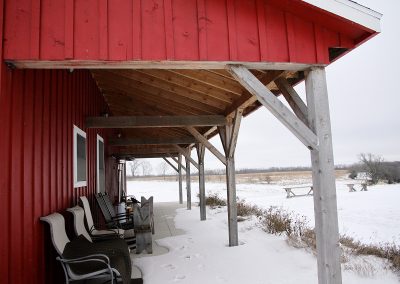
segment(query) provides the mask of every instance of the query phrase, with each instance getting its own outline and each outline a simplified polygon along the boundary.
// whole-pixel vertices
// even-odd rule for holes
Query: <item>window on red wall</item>
[[[73,132],[73,166],[74,188],[78,187],[87,186],[87,178],[86,167],[87,163],[86,152],[86,133],[78,127],[74,125]]]

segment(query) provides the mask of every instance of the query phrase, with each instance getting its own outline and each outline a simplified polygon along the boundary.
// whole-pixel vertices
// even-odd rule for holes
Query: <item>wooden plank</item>
[[[236,25],[234,1],[226,1],[227,13],[228,30],[229,46],[229,56],[230,60],[237,60],[238,56],[237,36],[236,34],[237,30]]]
[[[179,193],[179,204],[183,204],[183,200],[182,183],[182,156],[180,153],[178,156],[178,161],[176,161],[178,165],[178,175]],[[175,160],[173,156],[172,158]],[[186,167],[185,170],[186,172]]]
[[[171,0],[164,0],[164,20],[165,34],[165,38],[166,44],[165,42],[166,54],[166,58],[169,60],[173,60],[175,56],[174,43],[173,23],[173,19],[172,6]]]
[[[65,34],[64,51],[64,55],[66,59],[69,59],[74,58],[74,1],[72,0],[65,0]]]
[[[202,81],[194,80],[191,78],[185,77],[176,72],[172,72],[168,70],[142,70],[139,72],[144,73],[159,79],[175,86],[180,87],[187,89],[187,91],[191,92],[195,92],[203,94],[226,103],[231,103],[238,96],[232,93],[216,88],[211,88]]]
[[[240,125],[242,117],[242,110],[238,109],[235,114],[231,132],[231,136],[230,138],[228,151],[227,156],[232,157],[233,157],[236,147],[238,136]]]
[[[265,12],[264,8],[265,2],[262,0],[256,0],[257,8],[258,31],[260,50],[260,60],[263,61],[267,61],[268,59],[268,45],[267,36],[266,25]]]
[[[30,28],[31,26],[30,43],[30,55],[32,59],[39,59],[40,55],[40,19],[41,13],[40,0],[32,0],[31,7],[31,21]]]
[[[151,158],[158,158],[167,157],[171,157],[171,155],[178,155],[178,153],[176,152],[172,152],[170,153],[152,153],[154,154],[138,153],[133,154],[131,153],[122,153],[114,154],[115,157],[120,158],[133,159],[133,158],[137,159],[146,158],[146,159]]]
[[[132,55],[134,60],[137,60],[142,58],[142,51],[141,30],[141,0],[133,0],[132,4],[133,6],[133,14],[132,21],[133,19],[132,32]]]
[[[207,21],[205,5],[205,0],[197,0],[197,13],[198,27],[198,31],[199,59],[202,60],[207,60],[208,56],[207,55]]]
[[[99,24],[99,58],[102,60],[107,60],[108,58],[108,0],[99,0],[99,18],[98,16]]]
[[[193,127],[187,127],[186,129],[202,144],[213,154],[225,165],[226,165],[226,160],[225,156],[216,149],[204,136]]]
[[[174,147],[178,153],[179,153],[185,157],[187,161],[188,159],[197,169],[199,168],[198,163],[193,160],[190,156],[188,156],[187,150],[185,150],[177,145],[174,145]],[[190,172],[190,169],[188,169],[187,164],[186,162],[186,174],[189,170]]]
[[[108,145],[113,146],[118,146],[139,145],[158,145],[179,144],[188,144],[195,143],[197,140],[191,137],[176,137],[172,138],[123,138],[125,139],[119,138],[110,138],[109,141]]]
[[[293,16],[291,13],[287,12],[285,14],[286,28],[288,44],[289,56],[289,61],[292,62],[296,62],[297,57],[296,46],[296,36],[294,28],[294,23]]]
[[[249,70],[242,66],[229,66],[229,69],[234,77],[251,93],[256,96],[259,101],[279,120],[309,149],[318,149],[318,140],[315,134],[282,103],[277,99],[275,95],[258,80]]]
[[[162,157],[162,159],[166,162],[178,173],[179,173],[178,167],[177,169],[166,157]]]
[[[191,181],[190,164],[194,162],[190,156],[190,147],[189,147],[182,152],[186,153],[184,154],[186,162],[186,184],[187,202],[187,209],[190,210],[191,210]],[[199,168],[198,165],[196,166],[197,170]]]
[[[199,142],[196,146],[198,158],[199,168],[199,173],[198,171],[199,177],[199,194],[200,220],[202,221],[206,220],[206,208],[205,187],[205,180],[204,165],[205,145]]]
[[[261,62],[239,61],[183,61],[173,61],[159,60],[155,61],[143,60],[138,61],[126,60],[121,61],[119,60],[39,60],[6,60],[6,62],[19,69],[69,69],[73,68],[88,69],[155,69],[208,69],[212,70],[217,69],[224,69],[228,65],[242,65],[249,69],[272,70],[305,71],[311,67],[326,66],[326,64],[313,64],[278,62]]]
[[[325,70],[322,68],[314,68],[306,76],[306,88],[307,102],[309,110],[309,122],[310,126],[315,132],[318,138],[320,148],[311,150],[311,155],[314,196],[315,226],[317,249],[318,279],[318,283],[342,283],[341,274],[338,221],[333,151],[328,98]]]
[[[278,87],[282,93],[282,94],[292,109],[299,119],[301,119],[304,124],[308,126],[308,111],[307,107],[303,101],[294,89],[285,78],[281,77],[279,77],[275,82],[275,83]]]
[[[137,128],[160,127],[175,127],[198,126],[207,126],[222,125],[226,124],[226,120],[224,116],[216,115],[206,115],[202,116],[141,116],[99,117],[90,117],[86,118],[86,128]]]

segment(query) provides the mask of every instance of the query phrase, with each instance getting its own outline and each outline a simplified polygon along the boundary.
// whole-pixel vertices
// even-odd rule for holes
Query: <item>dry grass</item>
[[[218,207],[225,206],[227,205],[226,200],[225,200],[219,196],[220,195],[216,193],[210,194],[210,192],[208,196],[206,196],[206,205],[211,207],[212,208]]]

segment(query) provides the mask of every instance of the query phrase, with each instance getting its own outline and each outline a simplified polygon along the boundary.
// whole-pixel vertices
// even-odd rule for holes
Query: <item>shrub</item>
[[[218,193],[213,193],[206,196],[206,205],[212,207],[212,208],[216,207],[225,206],[227,205],[226,200],[222,199],[219,195]]]
[[[254,205],[249,205],[251,204],[246,203],[244,199],[240,200],[241,199],[237,199],[237,216],[247,217],[248,216],[254,215],[258,217],[262,215],[263,211],[258,207]]]

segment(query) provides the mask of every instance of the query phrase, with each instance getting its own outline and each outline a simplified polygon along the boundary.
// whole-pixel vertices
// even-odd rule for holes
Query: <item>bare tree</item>
[[[164,176],[163,177],[164,180],[165,178],[168,166],[168,164],[164,161],[162,161],[159,165],[158,167],[160,175]]]
[[[369,179],[371,184],[375,184],[379,182],[385,175],[385,170],[384,163],[383,165],[384,160],[381,156],[377,156],[370,153],[364,154],[366,153],[361,153],[360,156],[360,160],[362,168],[366,173]]]
[[[130,170],[131,172],[131,176],[133,177],[137,175],[139,169],[142,164],[142,162],[136,159],[127,163],[129,163]]]
[[[152,171],[152,167],[150,163],[147,161],[143,161],[141,165],[143,177],[144,176],[150,175]]]

